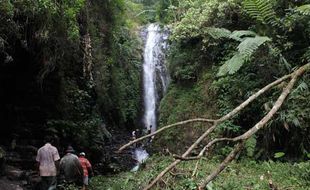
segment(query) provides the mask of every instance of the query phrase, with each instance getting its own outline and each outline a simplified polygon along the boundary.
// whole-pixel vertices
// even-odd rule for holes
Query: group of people
[[[138,133],[140,132],[139,129],[137,129],[133,131],[132,132],[132,140],[134,140],[141,136],[146,135],[148,135],[152,133],[152,125],[150,125],[148,129],[144,132],[141,134]],[[154,135],[150,137],[147,142],[146,145],[149,145],[153,140],[155,136]],[[136,144],[135,146],[137,146]]]
[[[39,172],[41,177],[40,190],[52,190],[56,189],[57,183],[57,176],[63,175],[66,183],[71,184],[83,184],[83,190],[87,189],[89,182],[89,175],[93,176],[93,172],[91,164],[87,158],[86,160],[86,155],[83,151],[78,156],[74,154],[75,152],[72,146],[68,146],[66,153],[60,160],[60,157],[57,148],[52,145],[52,139],[48,137],[46,140],[46,144],[39,149],[37,153],[36,162],[37,160]]]

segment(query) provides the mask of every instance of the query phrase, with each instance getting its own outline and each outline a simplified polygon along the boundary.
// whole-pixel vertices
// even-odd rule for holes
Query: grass
[[[241,160],[243,161],[233,162],[223,173],[206,188],[209,190],[238,190],[242,189],[247,190],[270,190],[269,181],[270,181],[280,190],[310,190],[310,162],[294,163],[296,164],[288,163],[274,162],[272,161],[258,162],[247,160]],[[99,176],[92,178],[90,190],[138,190],[144,187],[162,170],[173,160],[168,157],[155,155],[147,161],[146,165],[142,169],[135,173],[131,172],[124,172],[114,176]],[[181,163],[178,167],[160,181],[154,189],[161,190],[193,190],[197,188],[197,184],[211,171],[216,167],[219,162],[214,160],[201,160],[199,164],[199,170],[192,177],[192,173],[195,167],[196,161],[190,161]]]

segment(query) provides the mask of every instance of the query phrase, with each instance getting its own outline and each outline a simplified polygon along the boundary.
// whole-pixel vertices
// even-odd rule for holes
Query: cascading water
[[[166,67],[164,63],[164,59],[165,55],[164,56],[163,50],[167,48],[166,41],[168,37],[168,34],[166,30],[161,30],[158,24],[150,24],[147,29],[147,33],[144,51],[143,76],[144,98],[144,114],[143,119],[144,127],[148,130],[150,126],[152,126],[151,130],[153,133],[156,129],[156,106],[160,96],[159,88],[161,88],[161,93],[165,93],[169,80]],[[159,86],[157,81],[161,81]]]
[[[144,30],[145,38],[144,58],[143,67],[143,89],[144,109],[143,122],[145,129],[149,130],[152,124],[151,132],[154,132],[156,129],[156,116],[157,104],[160,99],[167,88],[169,81],[169,76],[166,67],[164,63],[165,59],[165,55],[163,51],[167,48],[166,40],[168,39],[168,34],[167,30],[163,30],[156,24],[150,24],[145,32]],[[134,158],[137,162],[137,165],[130,171],[137,171],[141,163],[142,163],[147,159],[149,155],[143,147],[137,147],[133,153]]]

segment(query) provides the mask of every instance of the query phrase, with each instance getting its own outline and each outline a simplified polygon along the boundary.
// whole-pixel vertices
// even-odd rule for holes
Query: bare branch
[[[216,121],[211,119],[198,118],[194,118],[196,119],[191,119],[179,122],[165,126],[159,129],[151,134],[146,135],[136,139],[124,145],[120,148],[119,148],[118,152],[120,152],[131,145],[142,140],[155,135],[167,129],[177,126],[181,126],[189,123],[200,122],[205,122],[212,123]]]
[[[199,156],[193,157],[184,157],[177,155],[173,155],[174,158],[186,161],[192,160],[196,160],[201,158],[208,149],[209,151],[209,148],[215,144],[215,143],[223,141],[234,141],[234,138],[217,138],[213,140],[208,143],[201,151],[198,155]]]
[[[196,175],[198,168],[199,163],[201,159],[198,159],[195,165],[195,167],[193,171],[192,176],[193,177]]]
[[[300,76],[310,68],[310,63],[307,64],[301,67],[292,74],[292,78],[288,84],[283,90],[283,91],[277,100],[272,108],[268,113],[268,114],[264,116],[264,118],[260,120],[257,124],[241,136],[235,138],[234,141],[243,140],[247,139],[257,132],[259,130],[264,127],[267,122],[273,117],[275,113],[279,110],[287,96],[289,95],[294,85],[297,81],[298,77]]]
[[[156,10],[144,10],[139,13],[134,16],[136,17],[140,16],[140,15],[145,13],[148,12],[156,12]]]
[[[182,156],[182,158],[183,158],[190,154],[191,151],[207,136],[221,123],[226,120],[229,119],[239,112],[250,103],[262,94],[274,86],[282,82],[291,77],[291,74],[284,76],[277,80],[267,85],[263,88],[248,98],[248,99],[233,110],[224,116],[219,119],[214,121],[214,125],[211,127],[200,136],[187,150]],[[178,159],[177,159],[162,171],[149,185],[144,188],[144,190],[150,189],[154,184],[155,186],[156,182],[179,163],[182,161]]]
[[[301,67],[293,73],[290,81],[284,89],[272,108],[265,117],[262,118],[257,124],[242,135],[241,135],[237,137],[233,138],[233,141],[240,141],[235,147],[233,150],[225,159],[219,166],[219,167],[210,174],[205,181],[203,181],[199,187],[199,189],[202,189],[211,181],[223,170],[224,170],[229,163],[234,159],[238,152],[242,150],[244,142],[259,130],[264,127],[267,122],[273,117],[275,113],[279,110],[287,96],[289,95],[294,85],[297,81],[298,77],[302,75],[305,72],[310,69],[310,64],[307,64]]]
[[[247,100],[242,103],[237,107],[226,115],[219,119],[218,121],[224,121],[231,118],[233,116],[239,112],[244,108],[250,103],[262,94],[264,93],[271,88],[276,85],[286,80],[291,77],[292,74],[288,74],[290,75],[286,75],[267,85],[263,88],[258,91],[247,99]]]
[[[154,186],[162,177],[179,163],[183,160],[189,159],[191,157],[187,157],[196,146],[218,126],[222,122],[229,119],[238,113],[250,103],[262,94],[274,86],[290,78],[291,80],[278,99],[274,106],[271,110],[263,119],[247,132],[240,136],[233,139],[228,138],[224,138],[214,139],[213,141],[209,142],[207,146],[203,148],[198,157],[202,157],[207,148],[211,146],[217,142],[226,140],[241,141],[237,144],[233,150],[220,165],[216,170],[207,177],[206,181],[202,183],[201,187],[203,187],[209,182],[217,176],[227,165],[230,162],[234,159],[238,152],[240,152],[243,146],[245,140],[248,138],[264,126],[272,117],[281,106],[297,80],[297,78],[310,68],[310,62],[289,75],[286,75],[275,81],[267,85],[251,96],[245,101],[233,110],[219,119],[217,120],[209,120],[207,121],[215,123],[201,135],[186,151],[182,156],[177,159],[162,171],[144,190],[147,190]],[[144,136],[129,143],[120,148],[120,151],[134,143],[146,138],[154,135],[168,128],[187,123],[192,122],[196,119],[192,119],[194,120],[189,120],[172,124],[160,129],[156,132],[152,134]],[[197,159],[197,157],[192,157],[193,158]]]
[[[216,177],[219,173],[225,169],[227,165],[231,162],[242,149],[244,144],[244,141],[240,141],[235,147],[225,159],[219,166],[219,167],[212,172],[207,178],[207,179],[200,184],[199,189],[203,190],[205,186]]]
[[[163,131],[172,127],[183,125],[188,123],[197,122],[202,122],[217,123],[219,124],[228,119],[229,119],[239,112],[250,103],[262,94],[274,86],[282,82],[291,77],[292,74],[288,74],[290,75],[286,75],[267,85],[263,88],[251,96],[245,101],[233,110],[224,116],[217,120],[208,119],[200,118],[192,119],[179,122],[165,126],[159,129],[153,133],[148,135],[143,136],[128,143],[122,146],[118,151],[119,152],[133,144],[147,138],[157,134]],[[211,133],[213,130],[212,128]]]
[[[157,182],[159,180],[168,172],[173,168],[180,162],[182,161],[180,160],[176,160],[172,163],[161,172],[149,185],[148,183],[148,187],[147,185],[143,190],[147,190],[153,187]]]

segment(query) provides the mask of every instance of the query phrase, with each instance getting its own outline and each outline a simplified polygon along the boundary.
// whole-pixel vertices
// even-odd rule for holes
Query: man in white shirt
[[[58,170],[60,157],[57,148],[51,145],[51,137],[46,137],[46,141],[45,139],[46,144],[38,150],[36,160],[38,163],[39,167],[39,171],[41,178],[41,189],[44,190],[52,190],[56,189],[57,182],[56,180],[57,172]]]

